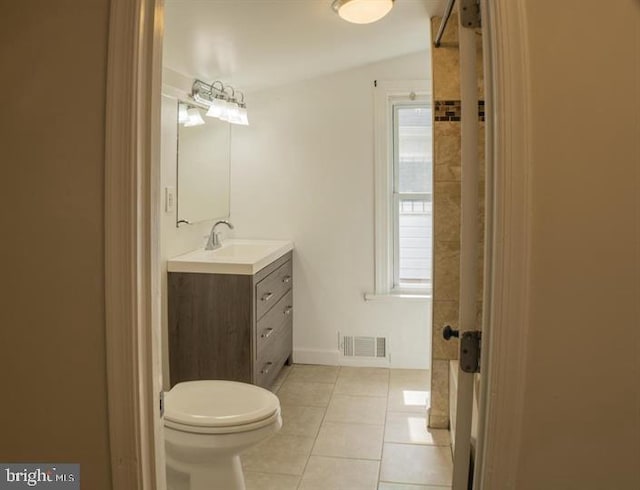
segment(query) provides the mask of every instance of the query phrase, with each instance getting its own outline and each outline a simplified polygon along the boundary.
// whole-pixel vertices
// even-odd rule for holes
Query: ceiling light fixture
[[[192,87],[192,97],[194,101],[205,106],[208,109],[206,113],[207,117],[214,117],[233,124],[248,125],[248,120],[246,106],[243,93],[234,89],[229,85],[225,85],[219,81],[208,84],[199,80],[195,80]],[[241,97],[239,102],[237,97]]]
[[[366,24],[375,22],[379,20],[389,13],[393,6],[394,0],[334,0],[332,4],[332,8],[341,18],[349,22],[359,24]]]

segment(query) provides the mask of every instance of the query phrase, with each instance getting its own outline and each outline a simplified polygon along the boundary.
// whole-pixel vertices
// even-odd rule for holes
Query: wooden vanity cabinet
[[[293,286],[292,253],[289,252],[252,276],[248,275],[168,272],[169,346],[170,386],[183,381],[209,379],[223,379],[252,383],[266,388],[270,387],[285,363],[290,364],[292,359]]]

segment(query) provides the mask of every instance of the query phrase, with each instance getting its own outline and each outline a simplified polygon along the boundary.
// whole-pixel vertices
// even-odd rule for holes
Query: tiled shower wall
[[[447,428],[449,424],[449,361],[458,357],[458,339],[446,341],[442,338],[442,328],[447,324],[458,329],[460,275],[459,271],[460,263],[461,176],[460,77],[459,73],[458,20],[455,14],[450,17],[441,47],[432,49],[434,116],[434,274],[431,403],[429,414],[429,426],[435,428]],[[484,236],[484,102],[481,47],[481,36],[477,35],[478,63],[477,69],[479,97],[478,118],[480,130],[479,140],[480,178],[480,209],[478,219],[481,243],[478,262],[479,274],[479,287],[477,299],[478,329],[482,314],[482,256]],[[435,16],[432,20],[432,36],[434,39],[442,19]]]

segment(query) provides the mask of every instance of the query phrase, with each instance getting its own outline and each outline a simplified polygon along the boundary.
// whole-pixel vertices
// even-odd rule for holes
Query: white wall
[[[427,78],[430,74],[428,52],[426,51],[306,81],[247,95],[250,127],[233,127],[231,220],[236,227],[235,237],[290,239],[297,245],[294,255],[295,286],[294,359],[298,362],[338,363],[338,334],[385,336],[389,338],[392,365],[396,367],[427,368],[429,364],[431,325],[430,302],[364,302],[363,294],[374,290],[374,145],[373,80],[399,80]]]
[[[164,69],[163,74],[163,93],[161,109],[161,186],[163,199],[162,204],[163,208],[161,222],[161,244],[160,248],[161,262],[162,327],[163,350],[162,354],[163,376],[163,382],[165,389],[169,389],[168,323],[167,300],[167,260],[173,257],[204,246],[206,241],[204,236],[208,234],[213,222],[209,221],[176,227],[177,218],[175,209],[171,212],[165,212],[164,191],[166,187],[177,188],[177,97],[184,97],[190,90],[192,80],[170,70]]]
[[[531,168],[533,225],[530,332],[528,342],[526,393],[521,454],[518,469],[517,490],[561,489],[565,490],[640,489],[640,4],[635,0],[622,0],[604,3],[598,0],[526,0],[531,60],[533,159]]]

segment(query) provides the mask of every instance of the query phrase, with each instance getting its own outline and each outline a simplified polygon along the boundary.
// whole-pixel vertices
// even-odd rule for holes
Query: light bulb
[[[188,121],[189,117],[188,112],[188,108],[187,106],[183,104],[179,104],[178,111],[178,120],[179,124],[182,124]]]
[[[220,118],[222,114],[226,111],[226,102],[222,99],[218,98],[214,98],[210,107],[206,114],[209,117],[213,117]]]
[[[228,104],[227,121],[233,124],[238,124],[239,122],[239,108],[236,102],[229,101]]]
[[[236,119],[239,113],[239,108],[237,104],[237,103],[230,101],[228,103],[228,113],[229,119]]]
[[[246,107],[240,107],[239,110],[239,122],[238,124],[246,126],[249,124],[248,121],[248,115]]]
[[[188,116],[188,120],[184,124],[185,127],[190,127],[197,126],[205,124],[205,122],[197,108],[190,108],[187,112]]]
[[[224,105],[224,109],[223,109],[218,117],[221,121],[229,122],[229,114],[227,106],[227,104],[225,101]]]

